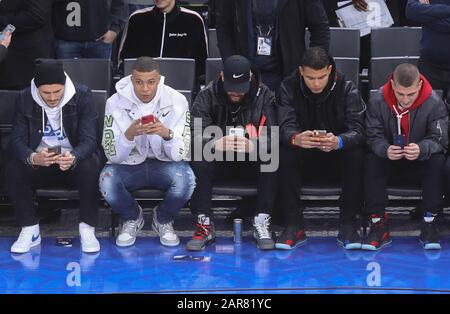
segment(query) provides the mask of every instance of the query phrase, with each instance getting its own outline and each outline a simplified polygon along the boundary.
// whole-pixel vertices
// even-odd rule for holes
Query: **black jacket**
[[[305,28],[308,27],[311,33],[311,41],[310,46],[319,46],[328,51],[330,38],[328,20],[324,9],[321,0],[278,0],[277,29],[278,54],[281,58],[283,69],[283,76],[288,76],[295,69],[299,66],[303,54],[305,50]],[[251,10],[252,0],[218,0],[216,4],[217,8],[216,13],[216,19],[218,43],[223,60],[232,55],[239,54],[244,56],[251,60],[254,56],[252,39],[253,27]]]
[[[277,125],[277,121],[275,109],[275,96],[271,90],[260,82],[259,74],[255,73],[252,77],[252,81],[250,90],[243,102],[237,125],[232,124],[230,116],[231,105],[228,100],[227,95],[223,88],[223,83],[220,77],[216,81],[212,81],[207,87],[200,92],[191,106],[190,110],[191,114],[191,125],[193,141],[203,141],[203,145],[211,139],[203,137],[203,130],[209,126],[216,126],[220,127],[224,136],[227,135],[227,126],[232,127],[239,125],[245,127],[249,122],[258,129],[264,116],[265,120],[264,126],[266,126],[268,131],[267,136],[264,140],[270,149],[270,141],[271,127]],[[202,129],[195,129],[194,118],[200,118],[202,122]]]
[[[126,12],[123,0],[80,0],[76,1],[68,0],[55,0],[53,5],[52,20],[55,34],[55,38],[70,41],[84,42],[85,41],[94,41],[110,30],[115,31],[118,35],[123,28],[126,22]],[[70,25],[67,24],[70,20]]]
[[[37,58],[52,58],[54,54],[53,32],[51,26],[51,1],[47,0],[2,0],[0,3],[0,30],[9,24],[15,25],[16,29],[13,35],[6,59],[0,65],[0,89],[21,89],[29,85],[34,73],[34,60]]]
[[[420,148],[419,160],[428,160],[432,154],[439,153],[445,153],[448,145],[448,115],[446,107],[440,97],[433,91],[430,97],[420,106],[409,113],[410,128],[409,133],[409,142],[418,144]],[[370,98],[366,116],[367,142],[369,149],[379,157],[387,158],[387,149],[393,142],[393,136],[397,131],[397,118],[387,103],[380,88],[380,91]]]
[[[76,162],[89,157],[93,154],[99,154],[96,136],[96,128],[98,115],[92,100],[92,95],[90,90],[85,86],[75,84],[76,93],[68,103],[63,107],[63,120],[64,130],[73,148],[72,152],[76,158]],[[10,146],[13,156],[25,163],[27,159],[35,150],[41,142],[43,133],[42,126],[42,108],[33,100],[30,87],[21,92],[16,104],[16,111],[13,123]],[[45,114],[45,125],[47,122],[47,117]]]
[[[204,23],[200,15],[193,11],[182,8],[176,5],[172,11],[165,16],[162,12],[155,7],[146,8],[135,12],[130,16],[128,24],[124,34],[119,52],[119,61],[128,58],[137,58],[142,56],[157,57],[188,58],[195,59],[196,65],[196,75],[199,76],[205,73],[205,61],[208,55],[207,48],[207,37]],[[161,53],[163,30],[165,28],[164,39],[164,45]]]
[[[358,90],[351,81],[346,81],[345,77],[336,71],[333,61],[333,70],[330,74],[329,82],[323,92],[317,97],[311,93],[301,77],[298,70],[284,80],[281,85],[278,97],[277,107],[281,137],[281,142],[285,145],[291,145],[291,139],[294,134],[309,130],[313,130],[313,116],[319,116],[321,123],[320,128],[339,136],[342,138],[344,149],[363,144],[365,135],[364,119],[366,106]]]

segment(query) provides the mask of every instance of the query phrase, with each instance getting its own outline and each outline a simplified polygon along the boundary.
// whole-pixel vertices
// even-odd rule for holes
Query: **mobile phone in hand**
[[[154,123],[156,120],[154,115],[150,114],[151,115],[148,115],[141,117],[140,123],[143,125],[151,123]]]
[[[244,136],[244,129],[240,128],[230,128],[229,132],[229,136],[245,137]]]
[[[54,155],[60,155],[61,153],[61,146],[59,145],[57,146],[49,147],[48,149],[48,153],[54,153]]]
[[[313,132],[314,136],[319,137],[326,137],[327,133],[327,131],[325,130],[314,130]]]
[[[11,25],[13,24],[8,24],[2,31],[0,34],[0,40],[3,40],[4,38],[4,33],[8,32],[13,33],[15,30],[15,26]]]
[[[405,145],[405,140],[406,142],[405,135],[403,134],[394,134],[393,143],[393,145],[398,146],[403,149]]]

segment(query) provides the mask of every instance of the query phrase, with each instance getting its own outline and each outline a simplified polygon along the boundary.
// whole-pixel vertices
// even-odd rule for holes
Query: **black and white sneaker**
[[[253,237],[257,243],[257,247],[262,250],[271,250],[275,248],[275,243],[272,234],[270,230],[270,219],[271,219],[270,215],[262,213],[254,217],[253,222]]]
[[[424,219],[422,223],[421,233],[419,239],[422,245],[425,250],[441,250],[439,231],[438,232],[437,222],[434,215],[430,213],[424,213]]]
[[[338,244],[342,246],[345,249],[350,250],[354,250],[361,249],[362,245],[361,237],[360,236],[355,225],[342,225],[339,229],[339,231],[337,239]]]

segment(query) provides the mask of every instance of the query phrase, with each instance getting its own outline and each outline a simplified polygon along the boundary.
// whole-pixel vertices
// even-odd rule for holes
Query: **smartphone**
[[[182,255],[177,255],[173,256],[173,258],[174,261],[187,261],[204,262],[208,262],[212,259],[211,258],[210,256],[200,256]]]
[[[56,246],[65,247],[72,247],[73,241],[73,239],[71,238],[63,238],[57,237],[56,240],[55,244]]]
[[[243,128],[230,128],[229,131],[229,135],[232,136],[244,137],[245,133]]]
[[[314,136],[321,137],[326,137],[327,133],[327,131],[325,130],[314,130],[313,132]]]
[[[57,155],[61,154],[61,146],[59,145],[57,146],[49,147],[48,149],[48,153],[54,153],[54,155]]]
[[[11,25],[13,24],[8,24],[3,30],[0,34],[0,40],[3,40],[4,36],[4,33],[7,32],[13,33],[15,30],[15,26]]]
[[[156,120],[154,115],[150,114],[151,115],[148,115],[141,117],[140,123],[143,125],[150,123],[154,123]]]
[[[393,141],[393,145],[401,147],[403,149],[405,145],[405,135],[403,134],[394,134]]]

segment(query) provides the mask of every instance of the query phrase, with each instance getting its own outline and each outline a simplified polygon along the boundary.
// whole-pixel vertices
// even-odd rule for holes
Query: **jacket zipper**
[[[162,34],[161,43],[160,56],[158,57],[162,58],[163,56],[164,43],[165,43],[164,41],[165,37],[166,21],[166,14],[168,13],[164,12],[164,20]]]

